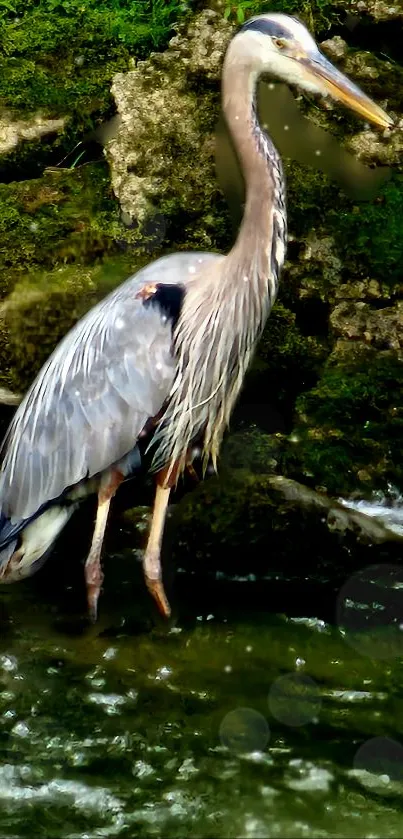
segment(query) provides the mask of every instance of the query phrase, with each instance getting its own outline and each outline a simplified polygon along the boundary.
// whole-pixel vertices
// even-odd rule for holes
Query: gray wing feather
[[[147,419],[157,414],[168,396],[173,382],[175,362],[171,354],[171,324],[158,307],[144,305],[135,295],[143,285],[151,282],[185,284],[194,268],[219,257],[213,254],[183,253],[161,258],[130,278],[85,315],[60,343],[39,374],[16,413],[3,445],[0,484],[1,511],[14,520],[27,518],[43,504],[58,497],[66,488],[109,467],[133,448]]]

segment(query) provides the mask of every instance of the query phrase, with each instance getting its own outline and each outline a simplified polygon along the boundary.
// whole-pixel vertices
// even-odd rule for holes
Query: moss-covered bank
[[[2,295],[1,384],[24,390],[56,342],[77,317],[117,281],[165,250],[195,248],[227,251],[233,240],[232,220],[216,175],[215,132],[219,115],[219,83],[222,58],[240,7],[244,15],[267,11],[267,3],[232,3],[229,11],[213,2],[198,15],[178,4],[143,4],[141,13],[135,4],[54,3],[40,43],[37,35],[27,44],[28,15],[43,16],[50,0],[44,0],[2,17],[3,30],[10,35],[4,61],[29,75],[25,99],[19,76],[3,93],[3,107],[16,106],[26,116],[39,106],[47,118],[64,117],[66,128],[52,141],[20,144],[2,159],[8,182],[27,166],[32,175],[67,149],[66,169],[48,167],[38,178],[0,184],[0,255]],[[402,429],[399,400],[402,378],[403,205],[402,140],[398,130],[382,136],[339,108],[322,109],[312,102],[303,102],[300,108],[315,127],[335,136],[353,172],[354,157],[362,162],[356,178],[375,172],[381,176],[365,201],[352,182],[346,192],[332,176],[324,155],[310,166],[284,158],[288,192],[290,243],[280,293],[252,366],[235,420],[236,428],[246,403],[260,407],[235,456],[251,474],[268,471],[255,464],[266,457],[273,470],[339,495],[357,489],[366,493],[389,482],[401,485]],[[359,43],[386,20],[378,2],[361,12],[352,2],[325,3],[278,0],[272,9],[300,14],[319,38],[326,39],[322,49],[398,120],[403,112],[403,69],[388,56],[403,25],[400,14],[395,15],[393,34],[382,28],[384,51],[367,51]],[[119,117],[105,146],[106,163],[99,142],[72,148],[101,119],[111,115],[115,106]],[[162,47],[173,21],[188,15],[166,49],[147,56],[151,47]],[[281,419],[269,435],[264,415],[276,411]],[[44,95],[57,53],[60,58],[52,90]],[[353,10],[357,20],[353,29],[343,23]],[[229,522],[232,540],[238,525]],[[231,451],[231,435],[223,459]],[[32,76],[26,69],[32,60]]]

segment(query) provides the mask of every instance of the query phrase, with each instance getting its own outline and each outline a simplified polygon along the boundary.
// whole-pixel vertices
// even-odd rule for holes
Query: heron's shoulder
[[[151,283],[167,285],[185,285],[194,278],[195,274],[203,273],[215,264],[223,260],[223,255],[209,252],[185,251],[165,255],[147,265],[126,280],[117,290],[123,293],[131,287],[139,287]]]

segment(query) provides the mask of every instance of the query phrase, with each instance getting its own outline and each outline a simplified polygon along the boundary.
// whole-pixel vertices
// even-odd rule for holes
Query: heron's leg
[[[171,609],[165,593],[162,579],[161,558],[161,549],[167,510],[171,489],[176,483],[180,466],[179,462],[171,467],[166,467],[156,475],[156,491],[150,531],[143,561],[143,567],[146,584],[149,591],[155,600],[160,611],[165,617],[170,617]],[[186,463],[191,465],[190,455]]]
[[[160,555],[165,522],[171,487],[166,485],[160,480],[158,475],[156,490],[151,526],[143,561],[143,568],[146,585],[150,593],[156,602],[161,613],[166,617],[170,617],[171,611],[163,586]]]
[[[97,609],[100,590],[103,580],[103,573],[101,567],[100,558],[111,501],[118,487],[123,480],[123,476],[116,469],[108,474],[107,478],[102,480],[98,493],[98,504],[92,541],[90,550],[85,565],[85,577],[87,592],[88,611],[91,620],[95,622],[97,618]]]

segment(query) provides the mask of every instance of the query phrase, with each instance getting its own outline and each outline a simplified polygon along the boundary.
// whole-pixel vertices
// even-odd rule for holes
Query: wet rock
[[[337,252],[334,239],[329,236],[320,236],[313,230],[308,235],[300,254],[300,258],[302,265],[306,264],[306,279],[302,281],[299,294],[301,298],[311,295],[313,289],[319,292],[320,296],[328,299],[334,288],[339,285],[342,274],[343,264],[341,259]],[[320,281],[312,281],[312,274],[318,274],[319,270]]]
[[[344,534],[348,531],[352,531],[359,540],[373,544],[380,544],[390,541],[403,541],[403,536],[390,529],[386,520],[368,516],[358,510],[350,509],[342,505],[339,501],[332,499],[321,493],[282,476],[273,476],[270,480],[270,484],[274,491],[280,493],[285,500],[295,502],[300,508],[322,516],[326,515],[326,522],[329,530]],[[371,479],[363,473],[360,477],[361,480]]]
[[[23,397],[22,394],[14,393],[9,389],[4,387],[0,387],[0,404],[3,405],[14,406],[18,406],[22,400]]]
[[[333,5],[345,12],[358,16],[365,15],[371,16],[376,22],[391,21],[403,22],[403,11],[400,0],[396,0],[396,2],[390,2],[390,0],[334,0]]]
[[[180,216],[185,227],[181,237],[188,243],[211,249],[222,226],[219,216],[220,196],[214,169],[214,129],[219,107],[219,81],[223,55],[233,29],[222,16],[207,9],[170,41],[168,50],[162,54],[153,54],[147,61],[139,62],[131,72],[114,76],[112,91],[122,121],[118,135],[107,145],[106,154],[111,167],[112,185],[123,211],[140,225],[158,212],[174,226]],[[170,233],[170,239],[178,235],[177,230]]]
[[[403,539],[381,518],[374,518],[355,509],[350,509],[329,495],[282,476],[268,473],[254,474],[245,469],[224,469],[217,476],[207,480],[178,504],[171,518],[169,546],[179,567],[201,573],[213,570],[230,575],[255,575],[259,577],[277,573],[286,578],[295,574],[332,575],[343,573],[355,563],[365,560],[365,546],[398,543]]]
[[[62,118],[56,119],[48,119],[39,114],[28,120],[16,119],[9,114],[3,113],[0,117],[0,155],[6,154],[14,148],[23,140],[35,140],[64,130],[66,120]]]
[[[350,150],[360,159],[366,162],[376,163],[378,165],[390,165],[395,167],[402,172],[403,168],[402,160],[403,146],[403,134],[401,124],[396,129],[388,133],[383,137],[372,131],[361,132],[348,140],[347,145]]]
[[[372,309],[369,303],[359,302],[343,302],[334,308],[330,317],[330,323],[336,334],[340,335],[343,339],[358,340],[382,350],[387,349],[396,350],[398,358],[403,357],[403,301],[399,301],[393,306],[380,309]]]

